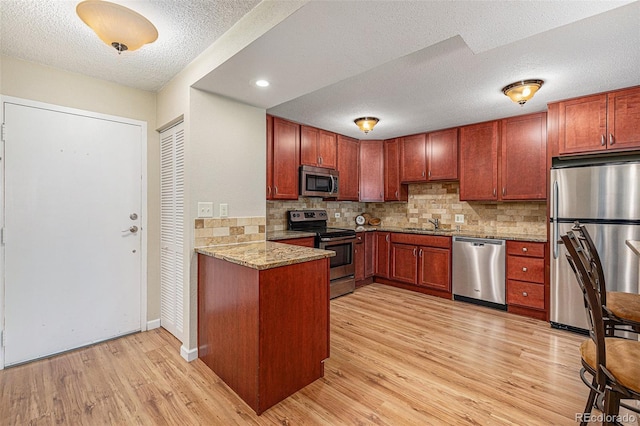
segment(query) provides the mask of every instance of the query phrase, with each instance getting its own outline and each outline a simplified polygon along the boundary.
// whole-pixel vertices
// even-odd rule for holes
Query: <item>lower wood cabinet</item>
[[[508,311],[514,313],[548,321],[548,286],[546,282],[545,265],[546,252],[545,243],[516,241],[507,241],[506,274],[506,288]]]
[[[442,290],[451,292],[451,270],[450,266],[451,250],[447,249],[431,247],[424,247],[420,246],[418,250],[419,265],[418,274],[418,285]]]
[[[376,238],[375,232],[358,232],[356,236],[355,250],[355,279],[357,287],[371,283],[375,272]]]
[[[376,232],[376,245],[375,268],[374,274],[378,277],[389,278],[390,268],[390,253],[391,247],[390,232]]]
[[[393,285],[447,298],[451,297],[451,237],[395,233],[381,234],[377,236],[378,252],[377,261],[378,265],[376,275],[383,283]],[[385,269],[384,262],[387,255],[389,268]],[[389,247],[388,251],[384,250]]]

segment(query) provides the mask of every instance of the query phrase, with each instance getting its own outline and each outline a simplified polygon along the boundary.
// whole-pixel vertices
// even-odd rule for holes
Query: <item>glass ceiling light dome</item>
[[[116,49],[119,54],[124,50],[134,51],[146,44],[154,42],[158,37],[158,32],[154,25],[143,16],[132,10],[120,5],[100,0],[86,0],[77,5],[76,12],[82,21],[92,29],[102,41]]]
[[[531,99],[544,83],[544,80],[533,79],[528,80],[524,80],[513,83],[506,86],[501,91],[513,101],[523,106],[527,101]]]
[[[366,134],[371,131],[372,131],[374,127],[379,121],[379,119],[374,117],[362,117],[354,120],[354,122],[360,129],[362,131]]]

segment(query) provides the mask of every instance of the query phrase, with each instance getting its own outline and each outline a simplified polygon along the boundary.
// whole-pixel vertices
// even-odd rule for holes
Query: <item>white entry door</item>
[[[5,144],[4,169],[5,210],[4,241],[5,328],[4,365],[9,366],[82,346],[139,330],[143,327],[142,311],[146,312],[142,293],[147,291],[142,279],[143,246],[141,242],[142,229],[143,153],[146,123],[37,103],[4,101]]]

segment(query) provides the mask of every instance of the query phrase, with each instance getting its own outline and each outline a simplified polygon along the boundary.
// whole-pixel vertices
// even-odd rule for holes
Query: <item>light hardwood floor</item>
[[[336,424],[423,425],[459,424],[464,425],[572,425],[586,400],[587,390],[578,377],[580,361],[578,347],[584,337],[551,329],[547,323],[481,307],[432,297],[378,284],[372,284],[331,302],[331,358],[325,363],[325,376],[267,411],[260,418],[199,360],[187,364],[179,355],[179,342],[162,328],[132,335],[36,362],[0,371],[0,424],[211,424],[246,424],[319,425]]]

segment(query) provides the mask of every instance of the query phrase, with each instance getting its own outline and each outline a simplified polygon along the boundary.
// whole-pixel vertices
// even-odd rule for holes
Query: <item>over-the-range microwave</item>
[[[324,197],[328,198],[337,197],[339,193],[339,175],[338,171],[330,169],[308,166],[300,166],[300,174],[299,191],[301,196],[314,197]]]

